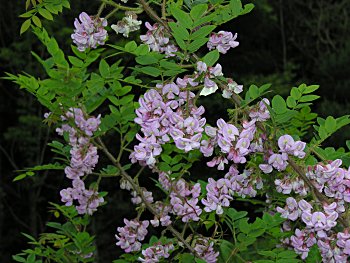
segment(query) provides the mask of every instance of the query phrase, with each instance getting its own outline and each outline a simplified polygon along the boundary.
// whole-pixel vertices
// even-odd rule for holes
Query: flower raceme
[[[138,21],[137,19],[137,15],[133,13],[127,12],[126,11],[126,16],[115,25],[111,25],[111,27],[117,34],[121,34],[125,37],[129,37],[129,34],[132,32],[139,30],[142,23],[142,21]]]
[[[81,177],[90,174],[93,170],[98,161],[98,157],[97,148],[90,143],[90,138],[97,129],[100,124],[100,115],[96,118],[94,117],[86,118],[82,110],[78,108],[71,108],[60,118],[64,123],[61,127],[56,129],[57,133],[62,136],[66,131],[69,136],[69,143],[71,147],[70,153],[71,155],[70,165],[65,168],[66,177],[72,180],[72,187],[69,187],[60,191],[61,199],[67,206],[73,205],[74,200],[77,200],[79,204],[76,208],[79,214],[91,214],[96,211],[99,205],[104,202],[104,199],[98,195],[97,189],[86,189],[85,184]]]
[[[170,37],[166,32],[163,26],[160,25],[156,23],[152,25],[148,22],[146,22],[145,25],[148,30],[145,35],[141,35],[140,38],[142,42],[148,45],[151,51],[153,51],[166,54],[166,57],[173,57],[178,50],[178,49],[175,45],[171,44],[169,44],[169,37]]]
[[[84,51],[88,48],[95,48],[99,45],[103,45],[107,37],[107,31],[104,29],[107,25],[107,20],[103,18],[89,16],[87,13],[83,12],[79,16],[79,21],[76,17],[74,24],[75,27],[74,34],[70,35],[73,41],[77,46],[79,51]]]
[[[207,46],[209,50],[216,49],[222,54],[226,54],[229,49],[237,47],[239,43],[240,42],[236,41],[237,37],[237,32],[234,36],[231,32],[224,31],[220,31],[217,33],[212,33],[207,44]]]

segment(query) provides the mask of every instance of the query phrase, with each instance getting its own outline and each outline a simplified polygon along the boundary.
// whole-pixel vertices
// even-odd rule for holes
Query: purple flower
[[[276,169],[279,171],[281,171],[285,170],[288,164],[287,162],[288,158],[288,155],[284,153],[280,154],[273,154],[269,157],[268,162],[271,165]]]
[[[144,258],[139,257],[138,260],[142,262],[149,263],[153,263],[158,262],[163,258],[169,258],[170,254],[169,255],[169,251],[174,250],[174,247],[172,243],[171,243],[164,245],[163,245],[159,242],[157,243],[156,243],[144,250],[142,250],[142,256],[143,254]]]
[[[138,241],[143,241],[148,232],[146,228],[150,225],[148,220],[140,222],[138,219],[130,220],[124,219],[125,226],[123,227],[118,227],[118,236],[116,233],[115,237],[119,241],[115,244],[119,246],[127,253],[141,250],[141,243]]]
[[[230,204],[230,202],[233,198],[230,196],[229,191],[231,187],[231,182],[227,179],[222,178],[217,181],[209,177],[208,182],[208,183],[206,187],[207,193],[206,199],[202,199],[202,202],[206,207],[203,209],[207,212],[216,211],[216,214],[220,215],[223,214],[223,207],[228,207]]]
[[[216,263],[217,261],[217,257],[219,256],[219,252],[215,252],[214,248],[214,243],[209,240],[209,238],[203,237],[199,237],[201,238],[197,238],[195,242],[194,249],[200,258],[201,258],[206,261],[204,262],[211,263]]]
[[[152,26],[149,22],[146,22],[145,25],[146,26],[148,30],[146,34],[140,36],[141,41],[148,45],[151,50],[157,52],[166,54],[166,57],[170,57],[175,56],[175,52],[179,51],[178,50],[177,47],[171,44],[169,44],[169,38],[163,26],[159,26],[157,23]]]
[[[220,53],[226,54],[229,49],[237,47],[239,44],[239,42],[235,41],[237,38],[237,32],[234,36],[231,32],[224,31],[220,31],[217,33],[212,33],[207,44],[207,47],[211,50],[216,48]]]
[[[79,20],[75,19],[74,25],[75,27],[74,34],[70,35],[73,41],[77,46],[79,51],[84,51],[88,48],[96,48],[97,44],[102,45],[104,44],[107,37],[107,31],[104,29],[107,25],[107,20],[102,18],[88,16],[84,11],[79,16]]]
[[[277,212],[281,213],[281,217],[286,218],[293,221],[296,221],[298,218],[299,217],[298,204],[294,198],[290,197],[289,196],[286,200],[286,205],[287,205],[285,209],[281,208],[282,207],[277,207]]]

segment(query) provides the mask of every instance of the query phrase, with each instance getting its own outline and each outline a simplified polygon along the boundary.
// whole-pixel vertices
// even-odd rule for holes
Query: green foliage
[[[94,237],[90,236],[88,232],[84,231],[85,227],[89,224],[89,220],[88,216],[82,217],[78,216],[77,212],[74,207],[60,206],[52,203],[53,207],[52,213],[57,217],[63,216],[69,220],[66,223],[62,224],[55,222],[48,222],[46,225],[56,232],[42,233],[39,239],[37,240],[33,237],[27,234],[23,234],[29,239],[29,243],[35,247],[34,249],[26,249],[21,253],[13,256],[13,260],[17,262],[26,262],[31,263],[51,261],[64,263],[65,262],[93,262],[93,257],[88,256],[95,251],[94,243]]]

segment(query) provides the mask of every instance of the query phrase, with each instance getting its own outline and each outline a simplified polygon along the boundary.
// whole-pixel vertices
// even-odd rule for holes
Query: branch
[[[139,186],[132,178],[124,169],[120,163],[108,150],[107,148],[100,138],[97,138],[99,145],[100,143],[100,148],[110,160],[120,171],[121,176],[127,181],[131,184],[132,188],[138,193],[147,209],[155,216],[159,216],[157,212],[153,206],[148,202]],[[196,251],[190,245],[173,226],[169,225],[167,228],[178,240],[182,242],[189,251],[194,255],[199,258],[199,257]]]

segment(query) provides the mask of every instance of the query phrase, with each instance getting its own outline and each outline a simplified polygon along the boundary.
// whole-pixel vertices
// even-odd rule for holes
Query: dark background
[[[338,116],[350,113],[349,99],[350,69],[350,0],[331,1],[327,0],[281,0],[277,1],[255,0],[256,8],[249,14],[236,19],[221,29],[238,33],[240,46],[221,58],[224,74],[245,85],[271,83],[275,93],[287,95],[290,88],[300,83],[317,84],[321,86],[317,94],[323,96],[315,105],[315,110],[322,118],[329,115]],[[11,262],[10,256],[27,247],[25,238],[19,232],[25,232],[37,237],[41,233],[48,230],[45,226],[46,221],[53,219],[48,202],[59,202],[59,190],[68,185],[62,172],[42,173],[38,176],[18,182],[12,182],[17,170],[52,161],[53,155],[44,145],[55,137],[53,130],[42,123],[42,117],[45,111],[31,95],[19,89],[17,85],[5,80],[0,80],[0,242],[0,262]],[[10,1],[0,0],[0,72],[3,77],[6,71],[14,74],[26,72],[45,79],[45,74],[29,52],[33,50],[41,56],[45,56],[45,51],[29,31],[19,37],[19,30],[22,20],[17,17],[24,12],[24,1]],[[107,179],[101,187],[110,192],[107,200],[109,204],[101,208],[94,216],[90,231],[96,236],[99,258],[99,262],[111,262],[120,252],[115,245],[114,235],[124,216],[130,217],[130,207],[129,196],[118,190],[118,182],[114,179]],[[72,1],[72,10],[64,10],[64,14],[55,17],[54,23],[47,24],[48,31],[59,41],[61,47],[68,53],[70,49],[74,18],[83,10],[93,15],[98,7],[98,1]],[[209,116],[226,114],[221,102],[214,97],[206,100]],[[349,136],[349,128],[344,128],[324,144],[340,147]],[[112,143],[114,138],[108,138]]]

